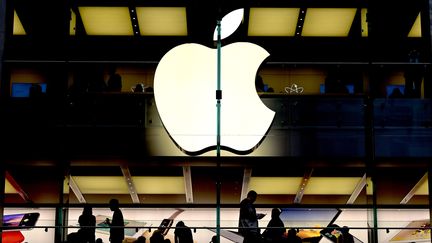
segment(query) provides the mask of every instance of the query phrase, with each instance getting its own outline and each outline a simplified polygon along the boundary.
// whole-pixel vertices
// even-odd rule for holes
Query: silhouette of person
[[[107,90],[109,91],[120,92],[122,88],[122,80],[121,76],[117,73],[115,67],[110,67],[109,70],[109,78],[107,82]]]
[[[213,235],[215,236],[212,236],[210,243],[217,243],[217,235]]]
[[[301,243],[302,241],[300,237],[298,236],[297,235],[297,231],[294,229],[289,229],[288,232],[287,237],[287,241],[285,242],[290,243]]]
[[[136,84],[136,85],[133,91],[136,92],[144,92],[143,85],[141,84]]]
[[[408,60],[410,64],[408,64],[405,73],[405,90],[406,94],[408,97],[419,98],[421,97],[421,86],[423,78],[423,75],[424,69],[422,65],[418,64],[420,60],[420,54],[417,50],[413,49],[408,54]]]
[[[274,89],[265,84],[264,83],[263,79],[260,75],[256,75],[255,83],[256,91],[259,92],[274,92]]]
[[[150,238],[150,243],[164,243],[164,237],[161,231],[159,230],[155,230]]]
[[[95,243],[103,243],[103,240],[101,238],[97,238]]]
[[[34,83],[36,84],[32,84],[29,89],[29,97],[33,99],[38,99],[43,95],[42,88],[40,84]]]
[[[257,194],[254,190],[248,191],[248,193],[246,198],[241,201],[240,206],[239,222],[238,226],[239,228],[239,232],[244,238],[244,243],[254,243],[261,242],[261,238],[260,231],[258,227],[258,219],[264,218],[265,214],[257,214],[255,208],[253,204],[256,200]]]
[[[174,236],[175,242],[176,243],[193,243],[193,238],[191,229],[187,226],[185,225],[183,221],[179,221],[176,225],[176,228],[174,232],[175,238]]]
[[[82,242],[80,234],[78,232],[74,232],[67,235],[67,242],[70,243],[80,243]]]
[[[79,217],[78,222],[81,227],[79,231],[82,242],[87,243],[95,243],[95,234],[96,218],[92,213],[92,207],[89,205],[85,205],[82,213]]]
[[[389,98],[403,98],[404,96],[400,89],[396,87],[395,89],[394,87],[390,95],[389,94]]]
[[[106,224],[110,226],[110,242],[113,243],[122,243],[122,242],[124,238],[124,222],[123,215],[120,209],[119,208],[119,201],[116,199],[111,199],[109,203],[110,207],[110,210],[113,211],[112,222],[107,218],[105,222]]]
[[[343,77],[342,72],[340,68],[336,68],[329,71],[327,76],[325,80],[325,93],[336,94],[340,94],[349,93],[349,91],[345,85]]]
[[[354,243],[354,238],[349,232],[349,228],[346,226],[344,226],[340,229],[342,234],[341,236],[342,238],[342,242],[345,243]]]
[[[145,243],[146,242],[146,238],[144,236],[140,236],[133,242],[136,243]]]
[[[264,83],[262,77],[260,75],[256,75],[255,84],[255,85],[257,92],[262,92],[266,91],[264,89]]]
[[[263,233],[264,239],[268,242],[282,242],[284,236],[285,230],[285,226],[283,222],[279,217],[281,212],[279,208],[273,208],[272,210],[271,219],[268,224],[266,229]]]

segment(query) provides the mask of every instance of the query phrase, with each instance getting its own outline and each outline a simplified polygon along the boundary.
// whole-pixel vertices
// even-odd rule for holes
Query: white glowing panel
[[[193,153],[200,153],[216,147],[217,122],[216,94],[217,84],[217,50],[200,45],[191,43],[178,46],[172,49],[161,59],[155,73],[154,86],[155,100],[158,111],[164,126],[176,144],[186,152]],[[235,151],[245,152],[253,150],[263,138],[271,124],[275,113],[264,105],[257,94],[255,87],[255,78],[257,70],[269,53],[261,47],[252,43],[238,42],[222,47],[221,53],[221,87],[222,91],[221,110],[221,138],[220,143],[223,149],[229,148]]]
[[[421,25],[421,13],[419,13],[410,31],[408,35],[408,37],[420,37],[422,36]]]
[[[306,12],[305,20],[304,25],[302,31],[302,36],[310,36],[333,37],[347,37],[351,28],[357,9],[353,8],[308,8]]]
[[[270,194],[286,195],[290,194],[295,195],[302,181],[303,177],[251,177],[249,185],[248,190],[255,190],[259,195]]]
[[[186,8],[184,7],[136,7],[138,22],[140,30],[140,34],[144,36],[187,36],[187,23]]]
[[[123,176],[73,176],[74,181],[83,194],[129,194],[129,191],[127,185]]]
[[[237,30],[243,20],[244,11],[243,7],[242,9],[238,9],[231,12],[222,18],[221,23],[221,39],[223,39],[229,36]],[[216,26],[213,37],[213,40],[217,41],[218,30]]]
[[[361,9],[361,25],[362,37],[368,37],[368,28],[367,15],[367,11],[369,11],[365,8]]]
[[[16,190],[10,183],[6,178],[5,181],[5,189],[4,193],[7,194],[16,194],[17,192]]]
[[[249,16],[248,35],[251,36],[294,36],[298,19],[300,8],[251,8]]]
[[[185,194],[184,178],[180,176],[132,176],[133,180],[136,187],[137,193],[142,194]]]
[[[305,189],[304,194],[307,195],[327,195],[325,194],[334,195],[348,195],[352,194],[356,186],[362,178],[356,177],[310,177],[308,184]]]
[[[79,7],[79,10],[81,17],[85,30],[88,35],[108,35],[133,36],[133,31],[130,16],[129,9],[128,7]]]
[[[13,28],[13,35],[26,35],[26,32],[16,12],[17,11],[14,11],[14,15]]]
[[[69,25],[70,27],[69,34],[72,36],[76,35],[76,15],[74,11],[72,10],[71,9],[70,25]]]

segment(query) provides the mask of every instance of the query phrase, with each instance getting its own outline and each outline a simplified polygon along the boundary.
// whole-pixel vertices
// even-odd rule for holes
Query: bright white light
[[[244,11],[243,7],[242,9],[238,9],[231,12],[224,16],[221,21],[221,39],[223,39],[229,36],[237,30],[237,29],[240,25],[243,19]],[[218,32],[216,26],[214,33],[213,40],[216,41]]]
[[[176,144],[186,151],[196,153],[216,145],[216,129],[217,125],[216,108],[217,63],[216,50],[197,44],[183,44],[172,49],[162,58],[156,70],[154,82],[154,89],[156,105],[163,124]],[[239,151],[248,151],[253,149],[262,139],[270,127],[275,113],[264,105],[256,92],[255,83],[256,72],[265,58],[269,56],[268,52],[259,46],[251,43],[238,42],[223,47],[221,51],[221,87],[222,91],[221,110],[221,145]]]

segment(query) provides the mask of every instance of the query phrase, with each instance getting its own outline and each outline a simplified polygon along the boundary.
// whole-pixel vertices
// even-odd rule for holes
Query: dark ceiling
[[[268,61],[281,62],[365,62],[376,61],[407,62],[407,54],[413,47],[427,54],[429,43],[429,12],[423,12],[422,17],[423,31],[423,38],[408,38],[407,34],[419,12],[428,10],[427,1],[421,0],[385,1],[337,0],[322,1],[318,0],[290,1],[273,0],[263,1],[201,1],[197,0],[171,1],[147,1],[133,0],[125,1],[109,0],[97,1],[93,0],[53,1],[14,0],[7,2],[8,19],[13,19],[13,9],[17,12],[26,31],[27,36],[15,36],[7,35],[5,56],[5,60],[62,60],[71,61],[75,60],[98,61],[131,61],[158,62],[164,53],[176,45],[187,42],[201,43],[213,47],[212,34],[218,18],[238,8],[245,8],[245,21],[237,32],[225,40],[223,44],[238,41],[250,41],[261,45],[272,54]],[[69,20],[70,10],[80,6],[127,6],[131,8],[139,6],[186,6],[189,36],[181,37],[153,37],[133,36],[129,37],[111,36],[87,36],[79,24],[79,15],[77,22],[77,36],[69,36]],[[247,37],[247,20],[250,7],[298,7],[305,9],[312,7],[328,8],[333,7],[368,8],[369,38],[361,38],[360,10],[356,16],[348,37]],[[8,24],[7,33],[11,33],[12,24]]]

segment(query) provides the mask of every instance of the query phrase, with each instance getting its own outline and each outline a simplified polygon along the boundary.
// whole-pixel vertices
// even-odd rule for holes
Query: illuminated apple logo
[[[217,122],[216,94],[217,84],[217,49],[210,48],[199,44],[190,43],[176,46],[164,55],[157,67],[154,80],[154,91],[156,106],[163,124],[169,135],[180,148],[187,154],[200,154],[216,148]],[[255,79],[258,68],[269,55],[267,51],[256,44],[244,42],[237,42],[221,48],[221,86],[222,94],[220,116],[220,142],[221,148],[238,154],[245,154],[254,150],[260,143],[269,129],[274,117],[275,113],[263,104],[256,91],[255,84]],[[222,30],[225,22],[222,19]]]

